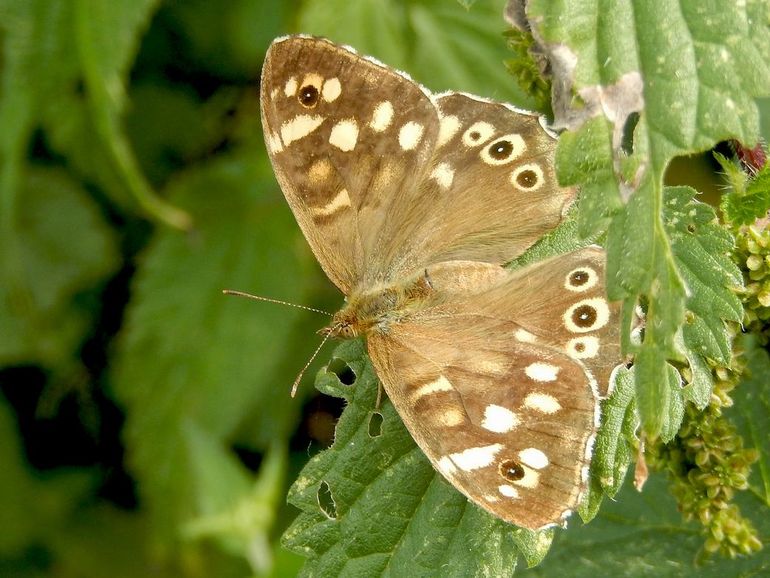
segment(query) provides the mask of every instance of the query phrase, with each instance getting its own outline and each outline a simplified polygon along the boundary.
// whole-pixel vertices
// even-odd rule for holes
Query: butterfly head
[[[348,315],[345,309],[336,313],[333,317],[330,325],[320,330],[319,333],[326,337],[341,339],[352,339],[358,336],[360,332],[354,319],[351,319],[349,313]]]

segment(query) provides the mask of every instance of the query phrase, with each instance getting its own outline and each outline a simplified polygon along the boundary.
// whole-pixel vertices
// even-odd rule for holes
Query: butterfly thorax
[[[391,284],[384,284],[361,290],[354,290],[347,299],[346,306],[335,314],[329,327],[321,331],[333,338],[348,339],[374,332],[387,332],[391,323],[401,321],[437,298],[426,271],[404,282]]]

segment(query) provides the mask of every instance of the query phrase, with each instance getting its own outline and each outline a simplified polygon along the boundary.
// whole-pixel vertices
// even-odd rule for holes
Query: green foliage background
[[[607,231],[613,293],[630,304],[643,295],[654,323],[638,353],[642,362],[604,409],[609,418],[594,476],[603,480],[581,514],[592,524],[571,523],[570,531],[529,534],[490,519],[445,484],[416,450],[387,402],[382,406],[382,433],[373,435],[371,418],[376,384],[357,343],[346,344],[335,354],[357,372],[357,388],[343,388],[333,373],[320,372],[319,388],[348,402],[334,450],[318,454],[331,441],[330,424],[342,402],[318,398],[307,377],[294,401],[287,396],[292,380],[319,341],[314,332],[325,321],[306,312],[226,298],[220,289],[232,288],[332,310],[340,303],[312,257],[272,176],[259,128],[258,75],[270,39],[292,31],[324,35],[407,71],[433,90],[464,90],[534,109],[538,101],[519,90],[502,63],[507,59],[501,1],[404,0],[322,1],[0,0],[0,512],[0,576],[293,576],[309,554],[306,575],[502,575],[542,559],[555,533],[554,545],[534,574],[660,576],[693,574],[703,543],[697,526],[683,523],[663,477],[654,474],[642,495],[622,484],[631,453],[621,434],[636,393],[646,428],[669,438],[677,431],[684,401],[704,405],[712,382],[704,361],[730,361],[724,319],[741,320],[728,286],[738,273],[722,257],[731,245],[705,206],[693,209],[690,188],[663,189],[663,180],[713,191],[715,166],[698,158],[665,175],[672,157],[703,151],[724,137],[756,138],[760,120],[753,98],[770,94],[770,48],[755,39],[768,30],[768,3],[746,0],[755,28],[745,27],[732,2],[624,2],[634,13],[607,10],[602,2],[530,2],[545,40],[565,42],[580,56],[574,87],[614,83],[625,71],[641,69],[662,88],[647,93],[649,111],[636,128],[637,149],[620,167],[612,165],[611,126],[602,116],[587,120],[560,144],[560,176],[585,188],[582,210],[530,257]],[[766,545],[770,541],[767,420],[769,363],[760,348],[752,358],[756,371],[731,412],[761,458],[741,503]],[[768,548],[750,559],[705,561],[698,575],[755,575],[770,571]],[[640,165],[650,169],[629,206],[621,208],[617,175],[631,182]],[[689,367],[692,377],[680,395],[676,368]],[[329,480],[329,499],[319,505],[318,480]],[[599,507],[599,494],[620,490],[615,500]],[[676,333],[686,312],[690,329]],[[700,235],[686,234],[694,222]]]

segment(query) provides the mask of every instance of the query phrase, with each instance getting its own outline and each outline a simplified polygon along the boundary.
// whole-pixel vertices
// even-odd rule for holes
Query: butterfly
[[[600,397],[607,396],[611,373],[620,360],[618,308],[604,296],[604,252],[595,245],[512,271],[503,268],[561,222],[577,191],[558,186],[554,169],[555,140],[538,115],[461,92],[432,93],[397,70],[320,37],[292,36],[275,39],[266,56],[261,81],[261,113],[266,145],[276,176],[299,225],[326,275],[345,294],[345,304],[323,332],[334,338],[365,337],[370,358],[386,392],[411,435],[439,473],[470,500],[503,520],[532,530],[563,523],[585,491],[592,447],[598,425]]]

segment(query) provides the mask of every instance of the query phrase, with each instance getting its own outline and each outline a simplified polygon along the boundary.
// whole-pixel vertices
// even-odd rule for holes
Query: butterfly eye
[[[318,88],[312,85],[306,85],[301,87],[297,96],[299,103],[306,108],[311,108],[315,107],[319,99],[319,92]]]
[[[526,148],[523,138],[517,134],[510,134],[497,139],[481,151],[480,156],[485,163],[492,165],[503,165],[519,157],[523,153]]]
[[[507,459],[500,462],[499,467],[499,474],[505,479],[511,482],[521,480],[525,475],[525,471],[522,465],[518,461],[511,459]]]

